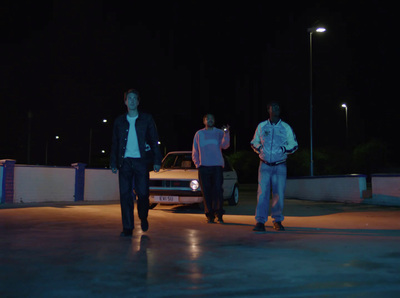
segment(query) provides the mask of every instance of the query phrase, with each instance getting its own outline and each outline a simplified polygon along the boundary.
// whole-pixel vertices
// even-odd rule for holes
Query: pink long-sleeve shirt
[[[222,154],[221,149],[225,149],[229,148],[230,144],[230,136],[229,132],[225,132],[222,130],[214,127],[214,128],[208,130],[204,128],[196,132],[193,142],[192,155],[192,159],[196,167],[197,168],[201,166],[220,166],[224,167],[224,160]]]

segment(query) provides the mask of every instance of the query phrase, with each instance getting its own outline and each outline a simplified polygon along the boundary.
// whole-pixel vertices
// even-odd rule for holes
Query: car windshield
[[[162,166],[162,168],[167,169],[195,169],[195,166],[192,160],[192,158],[191,153],[180,153],[178,154],[168,154],[163,161]]]

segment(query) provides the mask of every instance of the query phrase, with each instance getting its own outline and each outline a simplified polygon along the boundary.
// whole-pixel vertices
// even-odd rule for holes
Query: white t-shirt
[[[137,135],[135,127],[135,123],[138,117],[138,116],[133,117],[129,117],[127,114],[127,120],[129,123],[129,130],[128,135],[127,144],[124,157],[127,158],[127,157],[134,158],[139,158],[141,157],[138,143]]]

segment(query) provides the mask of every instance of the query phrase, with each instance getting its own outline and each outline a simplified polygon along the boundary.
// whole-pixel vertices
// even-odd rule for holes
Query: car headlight
[[[199,181],[197,180],[193,180],[190,182],[190,186],[193,191],[197,190],[199,187]]]

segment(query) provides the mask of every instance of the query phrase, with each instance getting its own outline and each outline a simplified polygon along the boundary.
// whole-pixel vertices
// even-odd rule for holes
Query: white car
[[[192,160],[192,151],[178,151],[168,153],[162,161],[161,170],[158,172],[150,171],[150,208],[154,208],[158,203],[167,204],[192,204],[199,203],[201,207],[203,204],[203,198],[198,176],[198,172]],[[228,201],[229,205],[238,205],[239,195],[237,174],[224,155],[225,165],[223,175],[224,179],[223,186],[223,192],[224,200]]]

